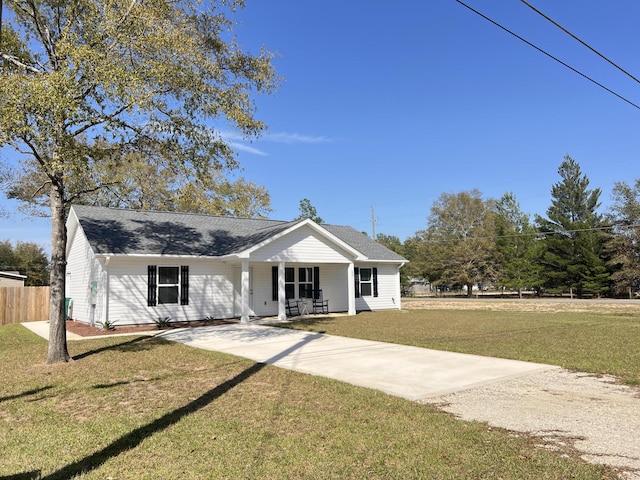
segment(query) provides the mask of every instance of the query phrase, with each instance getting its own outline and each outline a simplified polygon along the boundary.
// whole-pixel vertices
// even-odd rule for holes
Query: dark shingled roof
[[[299,222],[238,218],[174,212],[139,211],[131,210],[74,205],[73,209],[95,254],[181,255],[198,256],[221,256],[239,253],[260,243],[289,228]],[[405,262],[404,258],[349,226],[321,225],[333,235],[360,252],[370,260]]]

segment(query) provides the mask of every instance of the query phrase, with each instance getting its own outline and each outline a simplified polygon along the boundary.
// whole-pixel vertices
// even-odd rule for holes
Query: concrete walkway
[[[228,325],[145,332],[144,333],[198,348],[226,353],[300,372],[326,377],[377,390],[413,401],[417,401],[506,380],[537,372],[560,369],[556,366],[448,352],[302,331],[251,324],[231,324]],[[47,322],[29,322],[22,325],[48,340],[49,331]],[[67,332],[68,340],[92,339],[97,337],[83,337]]]
[[[191,328],[167,331],[158,335],[163,338],[198,348],[227,353],[299,372],[326,377],[377,390],[413,401],[417,401],[532,373],[560,368],[548,365],[439,351],[407,346],[257,325],[234,324],[221,326]]]

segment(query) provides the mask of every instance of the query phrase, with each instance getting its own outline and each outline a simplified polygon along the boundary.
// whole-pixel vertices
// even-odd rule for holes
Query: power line
[[[598,51],[569,31],[558,23],[529,3],[525,0],[520,1],[550,22],[580,43],[596,54],[616,68],[640,84],[640,80]]]
[[[465,239],[484,240],[490,240],[502,238],[540,237],[545,237],[549,235],[574,233],[587,232],[602,231],[620,229],[640,228],[640,224],[632,224],[628,225],[624,224],[614,224],[616,225],[597,227],[593,227],[577,229],[563,229],[559,228],[556,230],[546,230],[544,231],[534,230],[530,232],[523,232],[500,235],[494,235],[472,236],[465,237]]]
[[[484,14],[466,4],[460,0],[455,0],[455,1],[476,14],[525,43],[540,52],[569,69],[586,79],[632,106],[640,110],[640,106],[636,104],[585,74],[539,47],[512,31],[508,29]]]

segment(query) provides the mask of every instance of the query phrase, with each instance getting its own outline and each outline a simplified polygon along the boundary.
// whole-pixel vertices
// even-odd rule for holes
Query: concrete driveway
[[[326,377],[377,390],[413,401],[418,401],[537,372],[560,368],[555,366],[425,349],[407,346],[259,325],[232,324],[221,326],[191,328],[162,332],[159,337],[198,348],[227,353],[299,372]]]

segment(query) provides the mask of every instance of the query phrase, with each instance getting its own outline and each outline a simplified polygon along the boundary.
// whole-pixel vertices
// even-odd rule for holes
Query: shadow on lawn
[[[154,337],[144,336],[140,336],[124,342],[95,349],[73,356],[73,360],[80,360],[89,356],[101,353],[105,351],[114,350],[125,352],[132,352],[146,350],[151,348],[153,343],[157,344],[158,340]]]
[[[22,392],[18,394],[6,396],[4,397],[0,397],[0,403],[6,401],[20,398],[38,394],[49,389],[53,388],[53,386],[47,386],[38,388]],[[0,477],[1,479],[5,477]]]
[[[274,327],[291,328],[301,330],[305,330],[311,327],[320,327],[331,323],[336,320],[336,317],[326,316],[310,316],[308,317],[299,317],[295,318],[288,323],[280,325],[278,324],[269,325]]]
[[[96,469],[109,459],[137,447],[140,443],[154,434],[160,432],[177,423],[183,418],[203,408],[264,368],[268,363],[272,363],[322,336],[318,334],[306,337],[296,344],[286,349],[263,363],[256,363],[225,382],[206,392],[198,398],[183,406],[166,414],[152,422],[134,430],[116,440],[102,449],[88,456],[66,466],[44,477],[29,477],[33,472],[7,477],[0,477],[0,480],[10,479],[21,480],[28,480],[32,478],[38,478],[42,480],[66,480],[80,474],[85,474]]]
[[[36,470],[34,471],[21,473],[19,474],[4,476],[0,476],[0,480],[40,480],[40,470]]]

